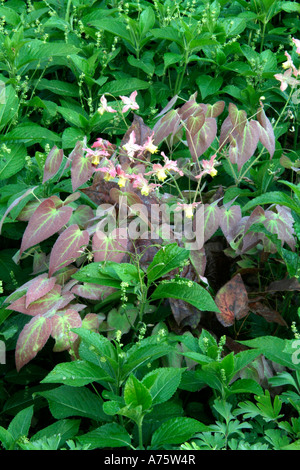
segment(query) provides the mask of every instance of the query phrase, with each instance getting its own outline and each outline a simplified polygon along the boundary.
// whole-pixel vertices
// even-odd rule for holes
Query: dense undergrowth
[[[0,262],[1,284],[0,311],[0,444],[7,450],[107,449],[186,450],[299,450],[300,422],[299,245],[300,221],[299,198],[300,8],[298,2],[273,0],[245,1],[134,1],[51,0],[38,2],[11,0],[0,2],[0,218],[1,240]]]

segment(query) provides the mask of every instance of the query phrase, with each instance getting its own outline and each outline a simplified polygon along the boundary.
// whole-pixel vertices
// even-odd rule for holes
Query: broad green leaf
[[[34,61],[41,60],[47,60],[51,57],[55,56],[66,57],[67,55],[76,54],[80,50],[72,44],[67,44],[63,42],[57,42],[45,43],[37,39],[30,39],[21,49],[19,53],[16,61],[16,65],[18,69]]]
[[[150,372],[143,378],[142,382],[147,388],[150,392],[152,399],[153,406],[167,401],[173,396],[177,389],[180,383],[183,370],[165,367],[166,368],[160,368]]]
[[[242,209],[244,213],[256,206],[266,204],[277,204],[282,205],[288,207],[293,210],[300,215],[299,205],[288,195],[281,191],[271,191],[255,198],[248,202]]]
[[[78,437],[79,442],[83,445],[89,445],[89,450],[97,449],[106,448],[130,447],[131,442],[131,438],[130,436],[124,427],[116,423],[108,423],[94,430],[82,435]]]
[[[263,390],[261,386],[254,380],[250,379],[240,379],[235,381],[231,386],[230,384],[229,390],[231,394],[244,393],[249,393],[257,395],[263,394]]]
[[[72,439],[78,434],[80,423],[80,419],[62,419],[64,420],[59,420],[48,426],[42,429],[35,434],[31,438],[31,442],[34,442],[40,439],[45,438],[51,438],[52,436],[59,435],[60,439],[59,446],[62,446],[68,439]]]
[[[33,406],[30,406],[25,409],[19,412],[13,419],[10,423],[7,430],[11,435],[15,441],[19,439],[22,436],[28,436],[28,433],[31,425],[31,421],[33,416]]]
[[[64,97],[69,97],[78,98],[79,95],[78,86],[72,83],[69,83],[57,80],[49,80],[42,78],[37,84],[37,89],[42,90],[46,89],[57,95]]]
[[[214,301],[210,295],[205,289],[195,282],[182,279],[178,281],[174,280],[166,281],[161,282],[160,284],[153,293],[151,297],[153,301],[154,300],[164,298],[171,298],[180,299],[192,305],[200,310],[207,311],[220,312]]]
[[[107,286],[111,287],[120,288],[121,281],[117,276],[112,277],[107,271],[100,270],[104,263],[100,262],[93,262],[85,266],[72,275],[72,279],[73,278],[81,282],[92,283],[101,286]]]
[[[20,255],[29,248],[48,238],[60,230],[68,221],[72,213],[72,208],[67,206],[56,208],[55,203],[50,199],[45,199],[38,207],[31,218],[27,226],[23,236],[20,251]]]
[[[43,348],[47,341],[51,333],[52,325],[51,319],[38,314],[31,319],[25,326],[21,332],[19,336],[17,341],[15,355],[16,367],[18,371],[31,360],[36,356],[39,351]]]
[[[154,433],[152,437],[151,443],[151,447],[155,449],[160,448],[168,444],[179,445],[192,438],[196,433],[205,431],[207,428],[205,425],[193,418],[178,417],[176,418],[172,418],[167,421],[160,426]]]
[[[197,77],[196,82],[199,88],[201,93],[201,97],[203,100],[208,96],[215,94],[220,88],[222,85],[223,81],[222,77],[212,77],[208,75],[199,75],[201,76]]]
[[[151,32],[155,38],[168,40],[172,42],[176,42],[179,46],[183,46],[183,40],[181,36],[179,35],[178,31],[171,26],[167,26],[163,28],[156,28],[151,30]]]
[[[17,173],[22,170],[25,165],[25,158],[27,154],[25,145],[21,144],[9,144],[10,152],[2,150],[0,152],[0,180],[8,179],[9,178]]]
[[[299,344],[294,340],[285,340],[278,337],[268,336],[264,336],[256,338],[246,341],[238,341],[242,344],[254,349],[261,354],[262,354],[268,359],[276,363],[284,366],[291,369],[300,370],[300,362],[297,356],[298,352]]]
[[[20,124],[11,131],[5,135],[5,139],[17,143],[23,143],[27,145],[27,146],[44,141],[47,143],[52,142],[60,142],[61,138],[58,134],[53,132],[46,128],[32,123],[25,124]]]
[[[133,372],[147,363],[151,362],[172,352],[173,351],[173,347],[165,343],[158,344],[156,338],[156,345],[155,343],[147,345],[141,345],[137,348],[133,348],[127,352],[126,362],[122,368],[122,378],[125,380],[129,374]]]
[[[106,374],[106,372],[102,369],[94,364],[81,360],[76,360],[78,361],[57,364],[54,368],[40,383],[62,383],[62,384],[74,387],[81,387],[94,382],[99,382],[103,381],[107,382],[111,382],[112,378]]]
[[[1,90],[0,111],[0,130],[12,120],[17,112],[19,103],[18,97],[14,88],[12,85],[5,85],[4,89]]]
[[[126,405],[130,408],[136,408],[141,406],[141,411],[144,412],[149,409],[152,405],[152,398],[150,393],[146,386],[141,382],[133,375],[131,375],[126,382],[124,389],[124,398]]]
[[[183,265],[183,264],[189,257],[189,251],[185,249],[178,246],[177,243],[173,243],[166,246],[160,249],[155,255],[152,262],[150,264],[147,269],[147,278],[150,283],[160,278],[171,271]]]
[[[141,35],[144,36],[151,29],[152,29],[155,23],[155,15],[153,10],[150,5],[149,7],[145,8],[140,15],[139,22],[139,27]]]
[[[143,90],[148,89],[150,85],[148,82],[141,80],[137,78],[127,78],[125,79],[121,79],[115,80],[108,82],[99,90],[99,94],[104,95],[102,94],[109,93],[114,96],[121,95],[127,95],[131,93],[136,90]]]
[[[130,33],[126,28],[125,22],[112,18],[103,18],[100,20],[93,20],[89,22],[90,25],[95,27],[99,29],[100,31],[102,30],[107,31],[111,33],[115,36],[118,36],[132,44],[132,39]]]
[[[35,395],[39,395],[47,399],[51,413],[55,419],[62,419],[73,416],[78,416],[101,422],[105,422],[111,419],[103,412],[103,401],[99,396],[91,392],[88,388],[82,387],[72,387],[67,385],[63,385],[54,389],[41,392],[39,392]]]

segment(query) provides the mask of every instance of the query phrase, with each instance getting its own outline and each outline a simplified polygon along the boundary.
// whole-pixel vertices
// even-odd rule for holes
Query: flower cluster
[[[183,171],[179,168],[177,162],[172,160],[166,156],[164,152],[160,154],[163,159],[163,163],[149,163],[150,169],[146,173],[144,163],[138,174],[134,167],[123,168],[119,163],[108,158],[112,156],[115,148],[110,142],[99,137],[90,148],[85,148],[87,155],[91,159],[91,163],[96,166],[95,171],[103,173],[105,182],[114,180],[120,188],[124,188],[128,185],[132,185],[132,188],[139,189],[142,195],[147,196],[162,185],[169,177],[174,178],[174,173],[180,176],[184,175]],[[139,157],[146,152],[153,154],[157,153],[158,149],[154,142],[154,133],[147,137],[143,145],[139,145],[137,142],[135,131],[132,131],[129,136],[128,141],[121,146],[131,162],[139,161]],[[203,175],[207,174],[213,177],[217,174],[216,166],[220,164],[216,160],[216,154],[208,160],[202,160],[200,163],[203,170],[195,178],[200,179]],[[134,110],[140,109],[136,102],[137,92],[136,90],[128,97],[124,96],[120,96],[123,103],[122,113],[126,113],[129,109]],[[194,210],[201,202],[185,203],[178,202],[177,211],[184,211],[186,217],[191,219],[194,215]],[[101,115],[105,112],[113,113],[118,112],[108,104],[104,94],[100,100],[100,106],[98,111]],[[148,181],[147,177],[153,177],[157,180],[153,183]]]
[[[283,74],[280,73],[273,76],[281,83],[280,88],[281,91],[285,91],[289,85],[290,86],[294,87],[300,83],[300,81],[296,79],[300,74],[300,69],[297,69],[294,64],[292,58],[289,53],[285,51],[285,55],[287,59],[281,66],[286,70]],[[300,40],[293,38],[292,40],[296,47],[296,53],[300,55]]]

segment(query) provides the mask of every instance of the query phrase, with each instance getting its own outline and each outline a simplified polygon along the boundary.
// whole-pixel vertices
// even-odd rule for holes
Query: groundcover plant
[[[277,14],[286,25],[284,14],[300,13],[296,2],[269,2],[143,2],[129,3],[68,1],[56,11],[57,2],[17,2],[2,2],[3,79],[1,93],[1,233],[5,244],[1,252],[2,294],[0,307],[1,411],[0,442],[5,450],[109,449],[184,450],[299,450],[300,441],[300,396],[299,275],[299,147],[298,140],[300,68],[299,18],[294,19],[292,36],[288,36],[287,26],[277,26]],[[286,46],[279,68],[276,54],[265,46],[276,47],[282,35]],[[42,38],[33,40],[34,32]],[[204,64],[200,74],[198,62]]]

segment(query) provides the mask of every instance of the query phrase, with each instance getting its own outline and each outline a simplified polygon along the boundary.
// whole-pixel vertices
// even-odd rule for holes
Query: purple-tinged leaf
[[[187,132],[187,140],[190,152],[194,161],[196,161],[210,146],[214,140],[217,134],[217,124],[215,118],[206,118],[204,123],[198,132],[192,135]]]
[[[86,298],[92,300],[101,300],[105,299],[108,295],[112,294],[115,290],[116,289],[106,286],[101,286],[96,284],[90,283],[83,283],[83,285],[75,285],[71,290],[72,293],[80,297]]]
[[[63,149],[58,149],[55,145],[50,151],[46,159],[45,163],[43,179],[43,183],[44,183],[54,176],[56,175],[60,168],[63,158]]]
[[[17,218],[17,220],[22,221],[29,221],[32,216],[37,208],[40,204],[42,202],[47,199],[41,199],[40,201],[36,200],[28,202],[26,205],[19,214]],[[52,200],[54,203],[56,208],[61,207],[63,204],[60,198],[54,195],[48,198],[48,200]]]
[[[245,111],[241,110],[239,111],[237,107],[233,103],[229,103],[229,116],[234,129],[235,129],[240,136],[243,136],[245,126],[247,122],[247,115]]]
[[[128,239],[127,228],[117,228],[112,231],[111,235],[107,235],[102,232],[98,230],[94,235],[92,241],[92,247],[94,254],[94,262],[107,261],[112,261],[120,263],[124,257],[127,249]]]
[[[102,323],[105,318],[105,315],[103,314],[99,314],[89,313],[91,314],[87,314],[82,321],[82,328],[84,328],[88,330],[93,330],[97,332],[101,323]]]
[[[56,283],[60,285],[64,285],[71,277],[74,273],[78,271],[78,269],[77,267],[73,265],[70,265],[63,268],[56,272],[55,276],[56,280]]]
[[[9,309],[15,311],[26,314],[31,316],[42,315],[46,313],[55,312],[62,305],[63,301],[61,294],[61,287],[56,285],[55,285],[52,290],[32,303],[26,308],[26,295],[24,295],[12,303],[9,307]]]
[[[25,198],[37,188],[37,186],[34,187],[29,189],[23,194],[19,197],[14,200],[6,210],[0,222],[0,233],[1,235],[2,226],[4,222],[5,219],[10,211],[16,206]]]
[[[53,350],[55,352],[60,352],[65,350],[69,350],[72,346],[78,335],[71,331],[72,328],[77,328],[81,327],[82,323],[81,317],[77,311],[72,309],[68,309],[65,313],[61,314],[55,314],[52,318],[52,328],[51,335],[55,340],[55,344]]]
[[[168,103],[163,109],[156,117],[157,118],[162,116],[171,109],[176,102],[178,98],[178,95],[175,95]]]
[[[52,327],[52,319],[43,316],[38,314],[27,323],[21,332],[18,338],[16,346],[15,355],[16,368],[18,373],[22,367],[32,360],[43,347],[46,343],[51,333]]]
[[[220,222],[220,209],[216,202],[213,203],[204,205],[204,242],[208,241],[214,234],[217,230],[219,228]]]
[[[26,296],[25,307],[28,308],[31,303],[37,300],[45,295],[50,291],[52,290],[56,282],[56,280],[54,277],[48,278],[47,272],[35,278],[34,281],[29,287],[27,291]]]
[[[221,312],[216,314],[218,319],[223,326],[228,327],[234,324],[235,320],[239,320],[246,316],[249,312],[248,301],[248,295],[244,284],[241,275],[237,274],[218,291],[215,298],[215,302]]]
[[[171,134],[176,132],[178,130],[180,123],[180,117],[177,110],[171,110],[165,115],[161,118],[159,120],[155,125],[153,129],[154,134],[153,141],[155,145],[159,145],[163,140]]]
[[[237,163],[239,172],[243,166],[252,156],[256,150],[259,139],[259,135],[260,135],[257,121],[252,120],[246,124],[243,131],[243,134],[237,134],[235,137],[235,141],[234,145],[237,147],[235,153],[237,161],[232,161],[232,163]]]
[[[38,206],[31,218],[23,235],[20,251],[20,255],[27,249],[39,243],[48,238],[57,232],[67,223],[71,216],[73,209],[67,206],[56,208],[55,204],[52,199],[47,199]]]
[[[276,206],[277,212],[276,214],[274,211],[269,210],[265,211],[266,220],[264,224],[267,230],[272,234],[276,234],[279,240],[281,240],[282,244],[287,243],[294,252],[295,248],[296,242],[293,236],[294,231],[293,226],[293,220],[291,224],[292,217],[289,209],[278,205]],[[273,244],[269,241],[268,246],[272,247]],[[272,252],[276,251],[276,247],[273,247]]]
[[[286,322],[282,316],[275,310],[268,306],[260,302],[250,302],[249,305],[249,310],[254,313],[258,315],[263,317],[267,322],[273,322],[286,327],[288,326]]]
[[[63,201],[63,205],[66,205],[70,203],[75,201],[81,197],[81,193],[80,192],[77,192],[73,193],[66,197],[67,198]]]
[[[82,154],[84,146],[84,145],[83,141],[77,141],[75,146],[71,153],[69,154],[64,170],[68,168],[71,164],[74,158],[78,153]]]
[[[44,252],[35,250],[33,257],[33,267],[32,274],[37,274],[45,271],[48,270],[48,257]]]
[[[202,249],[196,250],[191,250],[190,253],[190,260],[196,271],[196,272],[200,279],[203,278],[205,271],[206,265],[206,261],[207,261],[204,247],[200,248]]]
[[[186,121],[189,117],[200,112],[204,113],[205,114],[207,110],[207,106],[203,104],[198,104],[196,101],[197,91],[195,94],[191,96],[187,102],[177,110],[180,117],[182,121]]]
[[[275,137],[273,128],[270,121],[267,117],[263,109],[264,108],[261,108],[257,115],[257,119],[259,124],[259,140],[263,146],[267,149],[270,155],[270,158],[272,158],[274,154],[275,150]]]
[[[237,231],[240,222],[242,217],[241,214],[241,207],[238,205],[234,205],[229,208],[221,207],[220,210],[220,217],[219,221],[221,229],[229,244],[233,240]]]
[[[66,266],[70,264],[81,255],[83,251],[87,245],[89,241],[89,237],[88,232],[79,230],[78,225],[74,224],[69,227],[63,231],[56,241],[53,247],[50,255],[49,268],[49,277],[53,276],[53,273]]]
[[[90,160],[84,154],[83,148],[80,151],[76,152],[72,160],[71,173],[71,177],[72,187],[73,191],[75,191],[90,179],[94,172],[94,168]]]
[[[212,105],[208,104],[207,105],[206,117],[211,117],[215,118],[219,116],[223,111],[225,106],[225,102],[223,101],[218,101]]]
[[[230,136],[235,137],[236,137],[238,131],[234,130],[233,125],[231,121],[230,116],[227,116],[223,122],[221,127],[219,141],[219,150],[220,150],[226,145],[230,142]]]

